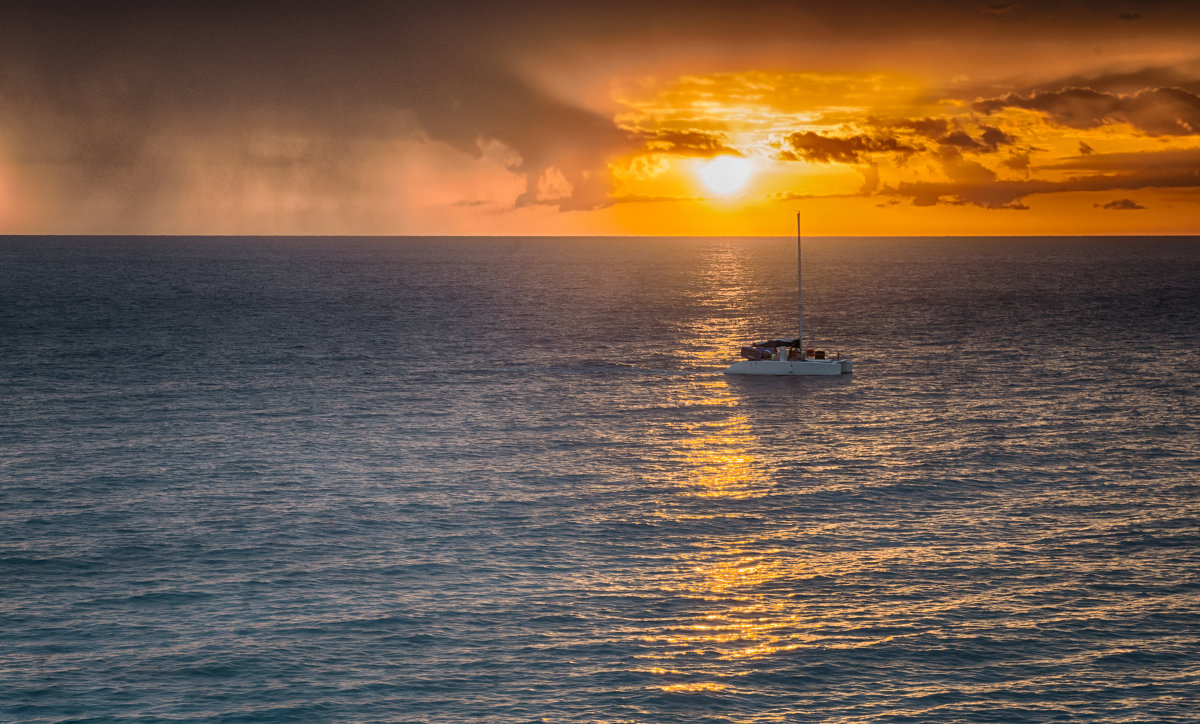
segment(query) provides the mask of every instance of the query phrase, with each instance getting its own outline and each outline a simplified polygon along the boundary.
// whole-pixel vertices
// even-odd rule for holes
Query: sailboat
[[[839,352],[831,356],[823,350],[805,349],[802,343],[802,324],[803,314],[801,284],[802,263],[800,217],[798,212],[797,217],[798,321],[797,336],[793,339],[777,339],[754,343],[741,348],[741,355],[747,359],[732,364],[725,370],[725,374],[752,375],[837,375],[852,373],[853,361],[842,357]]]

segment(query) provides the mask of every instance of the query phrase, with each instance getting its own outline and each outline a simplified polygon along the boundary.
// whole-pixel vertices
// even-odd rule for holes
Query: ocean
[[[808,238],[804,249],[805,344],[855,359],[855,374],[832,378],[746,378],[721,375],[743,343],[795,333],[795,240],[786,238],[377,238],[7,237],[0,245],[0,720],[19,722],[1196,722],[1200,697],[1200,238]]]

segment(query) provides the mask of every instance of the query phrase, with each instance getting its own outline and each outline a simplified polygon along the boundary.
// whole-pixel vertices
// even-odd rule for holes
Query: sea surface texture
[[[855,374],[834,378],[733,378],[720,374],[743,343],[795,333],[794,239],[138,238],[0,238],[0,721],[411,722],[1197,722],[1200,708],[1200,239],[806,239],[803,264],[806,345],[854,358]]]

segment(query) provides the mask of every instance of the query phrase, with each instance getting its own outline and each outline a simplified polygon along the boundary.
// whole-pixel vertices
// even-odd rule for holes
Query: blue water
[[[855,358],[855,374],[836,379],[732,379],[719,374],[741,344],[794,329],[794,243],[787,239],[249,239],[242,238],[0,238],[0,721],[1173,722],[1196,721],[1200,691],[1200,239],[811,239],[804,248],[807,343]]]

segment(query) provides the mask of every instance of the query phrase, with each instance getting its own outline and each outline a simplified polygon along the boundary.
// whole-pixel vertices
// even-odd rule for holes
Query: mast
[[[797,215],[797,291],[798,314],[797,343],[802,355],[804,349],[802,341],[802,265],[801,242],[800,213],[798,210]]]

